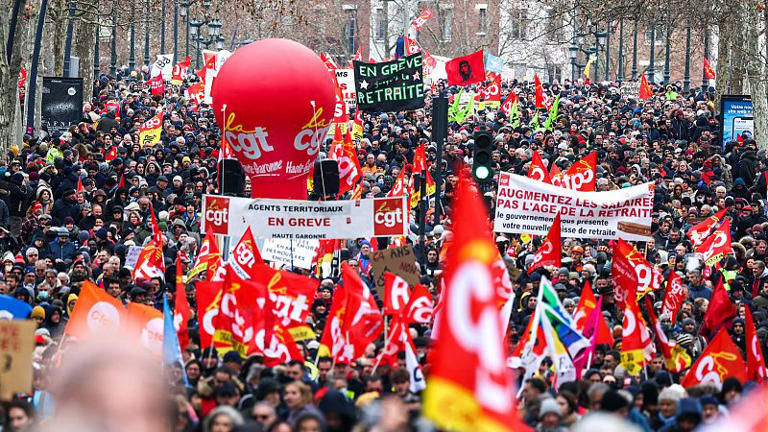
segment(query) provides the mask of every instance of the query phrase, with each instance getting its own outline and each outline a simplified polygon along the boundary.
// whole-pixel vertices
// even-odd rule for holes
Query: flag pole
[[[394,332],[390,333],[390,334],[388,338],[385,337],[385,344],[383,348],[382,347],[382,352],[379,356],[375,365],[371,372],[371,375],[374,376],[383,358],[383,354],[384,354],[391,341],[391,338],[394,333]],[[386,326],[386,321],[385,324]]]

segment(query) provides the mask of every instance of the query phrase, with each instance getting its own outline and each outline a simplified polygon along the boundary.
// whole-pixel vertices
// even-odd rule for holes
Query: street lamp
[[[209,34],[210,36],[214,37],[218,37],[220,34],[222,25],[220,21],[218,19],[214,19],[208,24]]]
[[[575,82],[577,77],[576,76],[576,60],[578,56],[579,48],[577,45],[573,44],[569,47],[569,55],[571,63],[572,69],[572,82],[576,83]]]
[[[603,47],[606,43],[607,37],[607,33],[603,31],[604,32],[599,32],[595,33],[595,35],[598,45],[603,45]]]
[[[216,39],[216,46],[217,50],[222,50],[224,47],[225,38],[222,36],[218,36]]]
[[[583,32],[579,32],[576,36],[576,42],[579,46],[583,46],[585,42],[585,35]]]

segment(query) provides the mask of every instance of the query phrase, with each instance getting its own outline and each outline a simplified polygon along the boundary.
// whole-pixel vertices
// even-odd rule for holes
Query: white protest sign
[[[356,90],[353,69],[336,69],[335,71],[338,84],[342,92],[343,98],[348,110],[356,105]]]
[[[214,234],[225,235],[240,238],[246,230],[250,225],[255,238],[304,239],[323,239],[384,237],[407,235],[409,228],[408,216],[409,212],[406,197],[395,197],[342,201],[318,201],[238,198],[204,194],[202,208],[203,219],[201,228],[204,232],[210,222]]]
[[[319,240],[300,239],[296,240],[276,239],[269,238],[265,240],[260,251],[262,258],[267,261],[273,262],[281,266],[298,267],[304,269],[310,269],[319,244]]]
[[[156,60],[152,66],[154,71],[159,69],[162,74],[163,80],[170,81],[172,77],[173,67],[173,54],[160,54],[156,56]],[[157,74],[156,72],[150,74],[153,76]]]
[[[131,269],[135,267],[138,260],[140,254],[143,249],[141,246],[130,246],[126,254],[125,268],[126,267]]]
[[[558,211],[561,215],[562,237],[609,239],[621,238],[625,240],[646,241],[651,235],[651,218],[654,194],[653,183],[648,183],[619,190],[603,192],[578,192],[551,185],[525,177],[503,172],[500,175],[493,229],[498,232],[542,235],[546,235]]]

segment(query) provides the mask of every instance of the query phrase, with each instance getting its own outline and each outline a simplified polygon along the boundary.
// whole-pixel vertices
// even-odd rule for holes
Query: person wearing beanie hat
[[[718,419],[720,411],[720,406],[718,401],[716,397],[710,394],[706,394],[699,399],[702,410],[702,423],[707,424],[712,424]]]
[[[539,418],[540,422],[535,430],[540,431],[550,431],[554,432],[567,431],[567,428],[560,426],[561,414],[560,408],[557,402],[554,398],[548,397],[541,402],[539,413]]]
[[[34,307],[30,315],[30,319],[33,320],[37,323],[38,327],[44,322],[46,314],[45,315],[45,310],[41,305],[40,307],[39,305]]]
[[[662,427],[675,423],[675,416],[678,404],[685,394],[684,390],[682,393],[677,389],[671,386],[663,389],[658,395],[659,409],[658,416]]]

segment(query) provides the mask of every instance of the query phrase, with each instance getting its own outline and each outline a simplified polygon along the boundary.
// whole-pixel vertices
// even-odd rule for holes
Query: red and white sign
[[[499,186],[497,196],[494,231],[499,232],[540,235],[546,235],[554,219],[556,213],[561,213],[562,235],[566,237],[603,239],[618,239],[645,241],[651,236],[651,218],[654,194],[654,187],[652,183],[648,183],[614,191],[598,192],[584,192],[569,190],[522,176],[501,172],[499,178]]]
[[[164,94],[164,86],[163,79],[162,75],[156,75],[156,76],[147,81],[147,83],[151,89],[151,93],[153,96],[160,95]]]
[[[425,8],[425,10],[413,21],[411,25],[416,29],[421,29],[426,22],[432,17],[433,13],[429,8]]]
[[[683,301],[688,297],[688,289],[683,285],[681,276],[674,271],[670,273],[667,285],[666,293],[662,305],[662,314],[669,318],[674,323]]]
[[[324,239],[396,236],[406,236],[409,230],[408,205],[405,197],[393,197],[357,200],[353,201],[316,201],[236,198],[212,195],[203,195],[203,231],[210,223],[214,234],[227,235],[239,238],[250,225],[255,236],[261,238],[305,239]]]
[[[356,89],[354,79],[354,73],[353,69],[335,69],[335,74],[337,82],[348,110],[351,108],[356,106]]]

